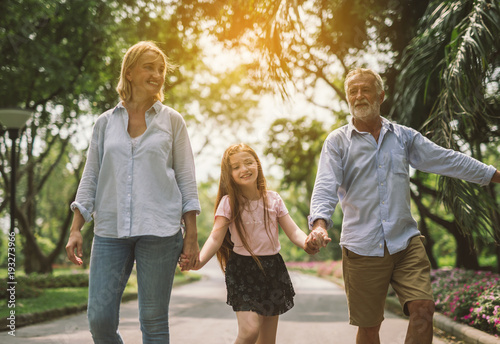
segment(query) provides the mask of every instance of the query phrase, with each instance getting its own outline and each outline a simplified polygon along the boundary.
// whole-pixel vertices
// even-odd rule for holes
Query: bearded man
[[[458,178],[483,185],[500,181],[500,172],[495,167],[486,165],[464,154],[438,146],[414,129],[392,123],[380,115],[380,106],[385,96],[383,82],[379,74],[372,70],[358,68],[346,75],[345,90],[352,117],[348,124],[333,131],[325,141],[321,154],[311,204],[309,220],[311,241],[324,248],[329,240],[326,230],[332,226],[331,217],[339,201],[343,212],[342,232],[340,242],[343,253],[343,269],[345,288],[348,303],[350,324],[358,326],[356,342],[360,344],[380,343],[379,332],[383,319],[385,301],[389,285],[395,290],[405,314],[410,317],[405,343],[431,343],[433,336],[433,322],[434,304],[430,281],[430,266],[416,221],[411,217],[410,200],[409,166],[422,171]]]

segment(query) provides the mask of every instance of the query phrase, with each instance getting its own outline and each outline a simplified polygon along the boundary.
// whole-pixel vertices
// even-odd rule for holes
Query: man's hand
[[[326,229],[319,226],[315,228],[314,228],[309,235],[309,237],[313,237],[310,239],[320,248],[328,246],[326,245],[332,240],[329,237]]]
[[[491,182],[496,183],[500,183],[500,170],[497,170],[493,176],[491,180]]]
[[[70,261],[77,265],[82,265],[83,263],[81,258],[83,255],[82,244],[83,246],[83,239],[80,230],[71,230],[70,234],[66,248],[67,256]],[[74,253],[76,249],[76,254]]]

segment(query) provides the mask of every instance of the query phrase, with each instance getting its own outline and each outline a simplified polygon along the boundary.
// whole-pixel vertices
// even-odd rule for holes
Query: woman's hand
[[[82,265],[83,263],[81,257],[83,256],[83,252],[82,248],[83,244],[83,239],[80,230],[72,230],[69,237],[68,242],[66,246],[66,250],[68,258],[70,261],[77,265]],[[76,254],[74,253],[76,249]]]
[[[187,236],[184,241],[183,249],[180,260],[181,265],[181,270],[184,271],[193,269],[199,261],[199,246],[197,240],[189,239]]]

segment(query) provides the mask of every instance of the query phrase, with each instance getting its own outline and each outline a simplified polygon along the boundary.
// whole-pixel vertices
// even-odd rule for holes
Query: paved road
[[[234,342],[237,330],[236,318],[230,307],[225,304],[226,295],[223,275],[217,265],[216,261],[212,261],[200,271],[204,276],[202,281],[175,288],[172,292],[170,330],[172,344],[222,344]],[[319,278],[291,272],[292,279],[296,292],[295,307],[280,317],[277,344],[328,343],[354,344],[356,328],[348,324],[347,307],[343,290],[334,284]],[[84,313],[45,323],[16,329],[16,337],[9,336],[6,332],[0,332],[0,344],[91,344],[92,340],[87,328],[86,317]],[[137,300],[122,304],[120,330],[126,344],[138,344],[142,342],[137,313]],[[408,321],[386,311],[386,318],[381,329],[381,341],[385,344],[403,344]],[[435,339],[434,344],[443,344],[439,339]]]

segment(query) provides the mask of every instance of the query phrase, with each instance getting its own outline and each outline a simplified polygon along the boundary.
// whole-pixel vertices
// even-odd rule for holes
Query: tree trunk
[[[425,240],[424,244],[427,255],[431,265],[432,269],[438,269],[439,267],[437,262],[433,254],[433,251],[434,241],[430,235],[429,232],[425,219],[425,215],[421,213],[421,220],[419,223],[419,229],[421,233],[425,238]]]
[[[421,200],[422,191],[430,195],[434,190],[429,189],[422,185],[419,181],[412,179],[412,182],[417,186],[420,193],[417,194],[411,190],[411,196],[417,206],[422,218],[426,217],[446,229],[455,239],[457,247],[455,267],[462,267],[468,269],[479,269],[479,264],[477,256],[477,253],[473,247],[473,243],[472,238],[465,236],[462,234],[456,221],[450,222],[432,213],[428,208],[424,206]]]
[[[456,227],[456,230],[452,232],[453,235],[456,241],[457,247],[456,261],[455,266],[458,268],[463,268],[473,270],[479,270],[479,264],[476,250],[470,245],[470,241],[467,237],[463,235],[458,231],[458,227]]]

